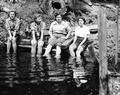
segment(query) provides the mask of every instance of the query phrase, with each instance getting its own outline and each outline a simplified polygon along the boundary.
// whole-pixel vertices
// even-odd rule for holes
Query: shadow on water
[[[30,53],[26,52],[21,52],[17,55],[13,54],[10,54],[8,55],[4,53],[0,54],[0,95],[46,95],[98,95],[99,77],[98,76],[98,63],[94,62],[94,63],[89,60],[90,59],[89,56],[87,57],[85,62],[84,60],[82,64],[77,62],[75,58],[69,57],[68,53],[63,53],[61,57],[62,58],[55,58],[52,56],[51,56],[48,58],[41,57],[37,58],[38,57],[31,58]],[[76,83],[74,78],[75,76],[74,70],[78,70],[86,73],[79,79],[84,79],[88,81],[85,83],[81,83],[80,87],[76,87]],[[87,65],[86,63],[87,61]]]

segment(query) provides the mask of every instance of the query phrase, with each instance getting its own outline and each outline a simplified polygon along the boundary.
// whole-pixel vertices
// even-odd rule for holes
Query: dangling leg
[[[44,42],[39,40],[38,43],[38,48],[37,53],[37,57],[40,57],[42,53],[42,50]]]
[[[16,53],[17,48],[16,39],[17,38],[13,37],[12,42],[13,49],[13,53]]]
[[[56,53],[55,57],[58,58],[60,58],[61,51],[61,47],[60,46],[56,46]]]
[[[75,54],[74,50],[76,49],[76,45],[75,44],[71,44],[69,48],[69,51],[71,56],[75,57]]]
[[[32,41],[31,39],[31,56],[34,57],[36,53],[36,50],[37,42],[34,38]]]
[[[52,48],[56,42],[56,38],[50,38],[48,42],[49,43],[47,47],[46,48],[45,52],[43,56],[48,56],[50,53]]]
[[[50,54],[52,47],[51,43],[50,45],[49,43],[48,46],[46,48],[45,52],[43,56],[46,56]]]
[[[35,31],[32,31],[32,37],[33,39],[31,41],[31,46],[32,44],[31,51],[31,56],[34,57],[36,53],[36,49],[37,43],[35,35]]]
[[[7,53],[10,53],[11,43],[12,40],[9,36],[7,43]]]
[[[83,51],[83,47],[80,45],[79,45],[76,52],[77,60],[77,61],[81,61],[81,52]]]

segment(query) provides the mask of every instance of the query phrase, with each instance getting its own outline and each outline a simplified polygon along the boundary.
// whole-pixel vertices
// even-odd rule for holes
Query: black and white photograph
[[[0,95],[120,95],[120,31],[120,0],[0,0]]]

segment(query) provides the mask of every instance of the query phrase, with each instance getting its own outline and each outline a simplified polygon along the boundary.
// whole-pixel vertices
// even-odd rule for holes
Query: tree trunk
[[[98,35],[99,39],[99,57],[100,55],[99,60],[99,80],[100,82],[99,95],[107,95],[108,84],[107,71],[107,64],[108,66],[107,61],[107,52],[106,47],[107,49],[106,40],[107,40],[106,33],[107,35],[106,31],[107,33],[106,28],[106,18],[105,11],[101,6],[99,9],[99,16],[98,14],[99,20],[99,33],[98,31],[99,35],[98,33],[99,37]]]

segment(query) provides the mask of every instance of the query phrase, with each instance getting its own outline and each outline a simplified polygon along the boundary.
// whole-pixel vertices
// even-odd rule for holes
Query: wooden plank
[[[107,61],[107,53],[106,46],[107,48],[106,43],[106,37],[107,39],[106,35],[106,31],[107,33],[106,28],[106,16],[105,11],[100,5],[99,9],[99,13],[98,16],[99,22],[98,20],[99,23],[98,28],[99,26],[98,32],[99,46],[99,83],[100,81],[99,95],[107,95],[107,64],[108,66]]]

